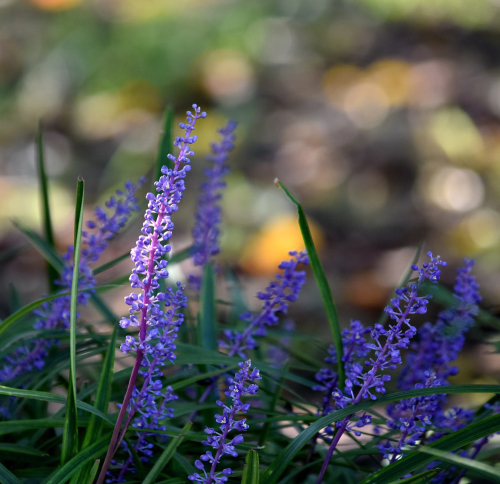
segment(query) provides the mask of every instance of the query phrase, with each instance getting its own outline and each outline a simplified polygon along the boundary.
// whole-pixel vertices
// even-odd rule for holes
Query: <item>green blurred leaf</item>
[[[76,364],[76,337],[78,284],[80,273],[80,263],[81,241],[83,226],[84,181],[79,179],[77,183],[77,189],[75,210],[74,253],[73,272],[71,290],[70,317],[70,363],[69,384],[66,411],[66,420],[63,435],[63,439],[61,453],[61,465],[63,465],[75,455],[78,453],[78,432],[77,411]]]
[[[257,451],[251,449],[248,452],[246,458],[246,464],[244,468],[243,473],[241,484],[259,484],[259,456]]]
[[[111,434],[108,434],[84,450],[79,452],[48,479],[44,484],[63,484],[69,480],[73,474],[89,462],[97,458],[105,452],[109,444]]]
[[[186,433],[188,433],[191,428],[192,424],[193,423],[189,422],[183,427],[181,434],[176,437],[172,439],[167,447],[163,452],[151,470],[143,480],[141,484],[153,484],[159,476],[164,468],[173,457],[177,449],[184,439]]]
[[[433,450],[449,452],[466,446],[475,441],[499,431],[500,429],[500,414],[498,414],[475,423],[471,424],[465,428],[454,432],[425,447],[430,450],[427,453],[416,451],[366,478],[361,484],[388,484],[407,474],[419,469],[436,460],[435,455],[430,455]]]
[[[212,265],[209,262],[204,265],[202,282],[200,294],[200,311],[198,315],[198,327],[199,345],[210,350],[216,350],[217,346],[216,339],[216,315],[215,292],[215,273]]]
[[[21,484],[21,481],[13,474],[2,464],[0,462],[0,483],[3,484]]]
[[[94,403],[94,407],[102,413],[108,412],[107,411],[111,397],[111,391],[115,358],[115,354],[117,334],[117,325],[115,325],[108,346],[101,371]],[[86,449],[89,445],[98,440],[101,435],[103,426],[103,421],[94,415],[91,415],[82,445],[81,450]],[[74,475],[71,482],[85,484],[89,482],[87,476],[92,470],[89,463],[83,468]]]
[[[261,478],[260,484],[274,484],[286,469],[290,463],[298,453],[309,441],[315,434],[325,427],[350,415],[362,410],[368,410],[371,406],[383,404],[404,399],[408,399],[420,396],[435,394],[436,388],[423,388],[423,389],[404,391],[381,396],[374,400],[365,401],[334,412],[321,418],[315,417],[316,421],[294,438],[286,448],[282,450],[269,466]],[[500,393],[500,385],[457,385],[455,386],[440,387],[440,393],[446,394],[467,393]],[[412,468],[403,474],[395,476],[391,474],[391,479],[383,481],[385,483],[398,478],[412,471]],[[383,472],[398,465],[408,458],[404,458],[381,471]],[[498,426],[500,430],[500,415],[498,415]],[[496,432],[492,426],[491,433]],[[376,481],[376,484],[381,484],[382,481]]]
[[[17,397],[44,401],[65,404],[67,399],[63,396],[54,394],[55,393],[36,391],[12,388],[0,385],[0,394]],[[110,420],[108,416],[97,410],[92,406],[77,400],[76,407],[98,416],[113,425],[114,423]]]
[[[126,253],[125,253],[118,257],[100,266],[93,270],[93,274],[96,275],[105,271],[117,265],[124,260],[129,259],[130,257],[130,251]]]
[[[427,446],[418,449],[419,452],[427,453],[436,457],[438,457],[441,462],[446,462],[474,471],[479,474],[496,482],[500,482],[500,469],[493,467],[481,462],[469,458],[465,458],[442,450]]]
[[[55,240],[53,232],[50,208],[48,184],[45,167],[42,124],[40,121],[37,136],[37,157],[38,175],[40,186],[42,212],[43,230],[46,242],[51,248],[55,248]],[[57,287],[54,282],[58,276],[58,272],[56,268],[49,263],[48,262],[47,268],[48,286],[50,289],[50,293],[55,292]]]
[[[345,380],[345,373],[342,361],[343,355],[343,346],[339,320],[336,307],[332,297],[331,290],[316,250],[305,214],[301,205],[298,201],[284,185],[278,179],[276,183],[279,188],[283,189],[287,196],[297,207],[299,219],[299,225],[305,245],[310,261],[312,270],[320,291],[323,302],[331,330],[337,354],[337,370],[339,382],[338,387],[343,389]]]
[[[45,452],[43,452],[35,448],[23,445],[17,444],[19,443],[14,444],[8,443],[0,443],[0,453],[5,452],[17,453],[22,454],[33,456],[44,456],[49,455]]]

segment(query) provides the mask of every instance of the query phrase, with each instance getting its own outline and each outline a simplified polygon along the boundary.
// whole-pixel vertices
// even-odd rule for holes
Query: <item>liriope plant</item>
[[[495,435],[500,429],[499,385],[452,385],[449,379],[460,371],[456,362],[472,326],[485,322],[498,327],[500,322],[479,307],[481,296],[471,260],[465,260],[450,291],[439,282],[447,263],[430,252],[422,263],[419,252],[378,322],[343,321],[337,310],[301,204],[279,180],[274,181],[296,207],[304,247],[290,247],[271,282],[256,294],[260,310],[241,309],[246,300],[233,272],[218,260],[223,219],[221,204],[237,137],[237,124],[231,120],[221,130],[205,163],[195,157],[196,128],[207,115],[195,104],[180,127],[185,134],[173,139],[173,111],[167,111],[151,193],[147,193],[142,231],[130,254],[134,268],[127,278],[133,288],[118,315],[107,302],[107,292],[125,279],[119,278],[102,285],[97,276],[127,258],[127,253],[97,267],[98,260],[134,212],[140,211],[139,193],[145,181],[129,182],[87,221],[83,220],[84,181],[79,181],[76,202],[74,243],[59,256],[50,214],[49,181],[45,176],[42,135],[38,139],[44,234],[16,225],[47,261],[48,292],[32,303],[16,307],[0,324],[0,483],[82,484],[111,482],[172,484],[191,482],[210,484],[239,481],[246,484],[297,483],[356,483],[431,482],[457,484],[462,480],[500,482],[500,471],[493,464],[500,450]],[[198,205],[193,217],[192,244],[179,252],[172,251],[178,207],[186,191],[198,194]],[[302,314],[293,326],[294,305],[308,285],[308,294],[319,290],[325,316]],[[480,407],[457,407],[449,404],[451,394],[482,393],[484,401]],[[203,164],[205,178],[200,188],[192,185],[189,175],[191,164]],[[169,273],[172,266],[190,258],[192,270],[172,281]],[[331,338],[324,342],[307,331],[313,324],[330,330]],[[90,322],[79,316],[82,305],[94,305],[99,317]],[[219,287],[228,285],[236,301],[222,299]],[[421,324],[433,302],[441,310]],[[122,370],[115,369],[116,356],[127,366]]]

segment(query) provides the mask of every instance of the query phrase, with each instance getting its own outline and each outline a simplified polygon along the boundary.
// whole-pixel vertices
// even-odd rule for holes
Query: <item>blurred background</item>
[[[231,118],[239,122],[237,147],[230,162],[232,168],[225,197],[221,263],[234,266],[248,289],[247,303],[255,309],[254,290],[263,288],[288,250],[301,247],[295,208],[272,182],[276,176],[300,199],[306,211],[345,326],[352,317],[371,325],[376,320],[393,288],[401,280],[420,242],[451,263],[443,278],[451,287],[456,269],[464,256],[475,258],[485,307],[497,311],[500,289],[500,0],[493,0],[222,0],[0,0],[0,249],[4,252],[27,243],[12,224],[12,218],[40,231],[40,216],[34,143],[39,120],[43,120],[54,220],[61,250],[72,240],[73,204],[77,175],[86,180],[86,200],[89,212],[126,181],[150,173],[155,158],[165,106],[173,106],[180,120],[194,101],[210,114],[196,129],[200,138],[181,213],[176,219],[175,248],[189,246],[193,210],[200,181],[210,141],[217,139],[215,130]],[[9,313],[9,285],[17,286],[24,304],[44,293],[43,259],[31,248],[21,254],[1,258],[0,317]],[[462,379],[471,382],[496,382],[500,363],[491,346],[478,345],[479,340],[497,341],[493,324],[473,330],[464,358],[474,357],[474,365],[462,365]],[[293,315],[309,331],[328,340],[329,329],[315,285],[311,281]],[[113,246],[111,258],[129,250],[137,238],[141,215]],[[121,268],[121,275],[131,268],[128,261]],[[116,307],[123,312],[121,296]]]

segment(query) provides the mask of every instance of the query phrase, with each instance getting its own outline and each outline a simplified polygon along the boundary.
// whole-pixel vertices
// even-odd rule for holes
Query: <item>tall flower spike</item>
[[[440,267],[446,265],[439,256],[433,257],[429,251],[430,263],[424,263],[420,270],[415,264],[411,268],[418,273],[418,279],[415,284],[396,290],[396,298],[391,300],[391,305],[386,307],[385,311],[395,323],[389,325],[388,330],[378,323],[370,334],[375,342],[364,346],[375,351],[375,356],[364,363],[371,369],[365,372],[360,364],[354,364],[349,376],[346,380],[346,388],[344,393],[339,390],[334,391],[333,395],[337,408],[343,408],[358,403],[363,399],[377,400],[372,392],[385,394],[385,383],[390,380],[390,375],[378,373],[388,369],[395,369],[401,362],[400,350],[408,347],[410,340],[416,333],[416,328],[411,325],[409,316],[413,314],[426,314],[429,296],[419,296],[418,291],[425,278],[434,284],[439,280],[441,273]],[[338,429],[332,441],[318,478],[317,484],[321,483],[336,446],[345,431],[360,432],[356,429],[371,423],[371,418],[364,413],[357,421],[352,421],[353,414],[336,423]]]
[[[248,349],[254,349],[257,345],[255,338],[265,336],[267,325],[276,325],[278,321],[278,313],[286,314],[289,303],[297,300],[302,287],[305,282],[305,271],[296,270],[299,264],[309,265],[309,260],[306,251],[299,252],[293,250],[288,254],[294,258],[280,263],[279,268],[283,270],[283,274],[277,274],[275,281],[271,282],[264,292],[257,293],[257,297],[264,302],[261,313],[255,317],[249,312],[240,315],[240,319],[249,323],[243,333],[229,330],[224,331],[224,335],[227,341],[220,340],[218,346],[229,349],[229,357],[238,354],[242,359],[246,357],[244,351]],[[200,398],[199,403],[204,402],[214,389],[218,379],[214,378]],[[191,421],[197,413],[193,412],[190,417]]]
[[[96,282],[94,278],[90,263],[97,261],[109,242],[125,224],[132,212],[138,210],[137,200],[135,193],[144,180],[142,178],[137,185],[127,181],[124,191],[120,190],[104,204],[108,210],[99,207],[95,209],[95,221],[87,221],[87,229],[82,234],[82,248],[80,260],[80,274],[79,289],[88,289],[78,294],[78,302],[83,305],[88,302]],[[0,382],[10,381],[15,379],[19,382],[21,375],[32,370],[40,370],[45,364],[45,359],[50,348],[57,344],[57,340],[43,338],[28,343],[11,354],[5,357],[6,364],[0,371]],[[36,316],[35,329],[68,329],[70,322],[70,295],[47,302],[33,312]],[[59,279],[55,282],[63,290],[70,290],[72,282],[74,247],[69,245],[67,252],[62,256],[65,266]]]
[[[296,269],[299,264],[309,265],[309,260],[306,251],[299,252],[293,251],[288,254],[294,258],[283,262],[278,267],[285,272],[276,275],[276,280],[270,283],[266,290],[257,294],[258,299],[264,301],[261,313],[255,317],[250,312],[242,314],[239,318],[249,323],[243,334],[229,330],[225,331],[224,335],[228,341],[218,341],[221,347],[229,348],[229,356],[237,354],[241,357],[245,357],[244,351],[248,349],[254,349],[257,345],[255,338],[265,336],[266,332],[266,326],[272,326],[278,323],[278,312],[286,314],[290,302],[296,301],[305,281],[305,271]]]
[[[193,259],[195,266],[203,266],[219,253],[219,239],[221,218],[221,209],[217,202],[222,198],[221,191],[226,185],[223,179],[229,173],[229,168],[226,163],[230,153],[234,148],[234,142],[235,138],[234,131],[237,125],[234,121],[229,121],[226,126],[218,131],[222,136],[219,144],[212,144],[212,154],[206,158],[212,163],[211,167],[205,169],[206,181],[201,185],[196,216],[196,221],[193,231],[193,239],[196,250]],[[200,276],[192,274],[189,278],[189,284],[192,289],[199,290],[201,282]]]
[[[474,261],[465,259],[465,265],[458,269],[454,289],[455,304],[443,311],[438,316],[436,324],[426,323],[420,331],[420,338],[418,342],[412,343],[410,352],[407,357],[407,361],[397,385],[403,390],[414,388],[415,384],[425,382],[425,372],[435,373],[438,378],[446,381],[448,377],[458,374],[458,369],[452,365],[463,345],[465,340],[465,334],[474,323],[474,319],[478,312],[478,304],[481,300],[476,279],[471,273]]]
[[[138,293],[133,292],[124,300],[130,307],[128,317],[123,317],[120,323],[121,328],[139,327],[138,339],[129,334],[121,348],[123,353],[136,352],[136,358],[124,400],[119,413],[106,458],[97,482],[101,484],[104,480],[113,456],[124,437],[128,427],[137,411],[144,411],[152,420],[152,431],[157,426],[158,408],[153,400],[159,396],[165,402],[174,398],[168,390],[164,395],[157,393],[161,388],[161,368],[166,360],[174,361],[175,357],[173,350],[178,328],[182,321],[182,316],[176,312],[178,308],[185,306],[186,302],[180,282],[176,294],[170,290],[165,293],[159,291],[160,279],[168,277],[167,262],[163,257],[172,249],[169,244],[174,226],[170,216],[178,210],[178,204],[182,198],[185,190],[184,179],[190,168],[190,157],[195,154],[190,147],[198,138],[192,134],[197,120],[207,116],[197,105],[193,105],[194,112],[187,111],[187,123],[180,123],[180,127],[185,130],[185,135],[175,139],[174,144],[181,151],[176,159],[171,153],[167,157],[174,162],[173,170],[163,165],[162,175],[155,185],[157,194],[147,193],[148,207],[145,213],[142,234],[130,254],[135,266],[129,279],[133,288],[139,289]],[[135,385],[139,373],[145,380],[141,391]],[[128,417],[121,429],[127,410]],[[162,309],[164,305],[168,308],[166,312]],[[108,482],[114,482],[112,475]],[[139,418],[138,424],[144,422]]]
[[[464,335],[474,322],[474,317],[478,312],[477,304],[481,299],[475,277],[470,274],[474,262],[466,259],[464,267],[458,269],[454,291],[456,304],[439,313],[435,326],[428,322],[420,329],[420,340],[411,344],[406,364],[402,371],[398,384],[402,390],[431,386],[435,387],[449,384],[447,378],[458,373],[458,368],[452,365],[464,343]],[[466,425],[473,415],[471,411],[460,409],[445,412],[446,395],[434,395],[403,401],[397,405],[389,405],[386,410],[390,418],[387,423],[392,430],[401,427],[402,435],[396,446],[389,442],[378,447],[386,458],[389,454],[392,463],[400,454],[403,446],[414,445],[423,431],[423,425],[418,425],[415,419],[420,415],[425,415],[425,425],[430,424],[437,428],[458,430]],[[443,432],[434,432],[430,438],[431,442],[443,436]]]
[[[227,406],[221,401],[217,401],[217,405],[223,408],[223,414],[215,417],[220,426],[220,433],[212,428],[206,428],[207,440],[202,443],[216,450],[215,455],[208,451],[195,462],[195,467],[203,472],[203,476],[198,473],[190,475],[187,479],[205,484],[220,484],[228,480],[227,476],[233,472],[229,467],[217,473],[215,468],[223,455],[239,456],[234,448],[244,440],[241,433],[228,441],[228,433],[233,430],[244,431],[248,429],[245,419],[235,420],[236,413],[245,413],[250,409],[250,404],[244,404],[241,400],[242,395],[255,395],[259,387],[253,381],[261,378],[258,368],[251,369],[251,360],[245,362],[239,363],[240,370],[236,374],[234,379],[229,378],[229,388],[224,394],[233,400],[232,406]],[[209,463],[210,468],[208,474],[202,461]],[[249,386],[244,386],[248,382],[252,382]]]

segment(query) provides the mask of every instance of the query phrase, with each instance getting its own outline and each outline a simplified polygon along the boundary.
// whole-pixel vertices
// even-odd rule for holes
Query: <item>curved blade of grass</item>
[[[9,316],[0,323],[0,336],[14,323],[21,318],[26,315],[30,313],[39,306],[46,302],[50,301],[59,297],[62,295],[66,295],[69,293],[61,293],[61,294],[49,296],[38,300],[31,303],[25,306],[11,315]]]
[[[208,263],[204,265],[202,282],[200,294],[200,311],[198,314],[198,341],[199,345],[210,350],[216,350],[217,346],[216,341],[216,315],[215,292],[215,273],[212,264]]]
[[[283,375],[276,384],[274,388],[273,397],[271,404],[268,410],[268,414],[273,413],[275,410],[282,393],[283,387],[284,389],[285,378]],[[259,438],[259,446],[264,446],[267,441],[273,422],[270,421],[265,423],[260,433]],[[284,367],[285,371],[288,370],[289,365],[287,361]]]
[[[35,448],[27,446],[17,444],[4,443],[0,443],[0,453],[7,452],[16,453],[33,456],[47,456],[48,454]]]
[[[93,270],[93,274],[96,275],[105,271],[117,265],[124,260],[130,258],[130,251],[129,251],[114,259],[108,262],[101,265],[95,269]]]
[[[70,314],[70,362],[69,383],[66,410],[66,421],[63,433],[63,437],[61,453],[61,465],[63,465],[73,457],[78,451],[78,433],[77,410],[76,403],[77,399],[76,376],[76,334],[78,285],[80,269],[80,260],[81,240],[83,225],[84,181],[80,178],[77,183],[77,187],[75,211],[74,246],[74,258],[71,291]]]
[[[422,467],[436,460],[435,455],[431,455],[433,448],[446,453],[468,445],[473,442],[496,432],[500,431],[500,413],[493,416],[472,424],[465,428],[454,432],[425,447],[432,450],[427,453],[416,451],[381,470],[373,474],[359,484],[388,484],[402,476]]]
[[[275,181],[276,185],[284,191],[287,196],[297,207],[299,219],[299,225],[308,255],[313,273],[319,288],[331,330],[333,339],[338,357],[337,370],[339,381],[338,388],[344,388],[345,378],[345,373],[342,361],[343,357],[343,346],[339,320],[336,307],[332,297],[331,290],[321,264],[318,254],[316,250],[305,214],[301,205],[298,201],[284,185],[277,179]]]
[[[15,227],[19,229],[35,248],[54,269],[60,274],[64,270],[65,266],[62,260],[56,252],[53,246],[52,246],[35,232],[32,230],[24,226],[18,221],[12,221]]]
[[[246,464],[244,468],[243,473],[241,484],[259,484],[259,455],[255,450],[251,449],[248,452],[245,460]]]
[[[0,435],[3,435],[11,433],[20,432],[27,430],[32,430],[42,428],[49,428],[64,427],[64,418],[47,418],[45,419],[26,419],[20,420],[4,421],[0,422]]]
[[[0,395],[4,395],[50,402],[65,404],[67,401],[66,397],[59,395],[47,392],[28,390],[12,388],[0,385]],[[76,407],[92,414],[94,414],[113,425],[115,424],[108,416],[94,408],[94,407],[84,402],[77,400],[76,403]]]
[[[100,459],[97,459],[94,463],[91,469],[85,478],[85,484],[92,484],[94,481],[98,471],[100,463]]]
[[[43,232],[45,236],[45,240],[49,247],[54,248],[55,246],[55,240],[53,232],[50,208],[48,185],[48,180],[46,175],[44,158],[43,135],[42,123],[40,121],[37,136],[37,157],[38,175],[40,188],[43,228]],[[59,275],[57,271],[49,262],[47,265],[47,272],[48,286],[51,292],[55,292],[56,288],[55,281]]]
[[[108,346],[101,371],[94,403],[94,407],[98,410],[103,413],[107,412],[111,396],[111,391],[113,376],[114,365],[117,334],[117,325],[115,325]],[[82,445],[81,450],[85,449],[92,443],[98,440],[101,434],[103,426],[103,422],[94,415],[91,415]],[[89,463],[74,475],[71,482],[85,484],[89,482],[87,476],[91,471]]]
[[[440,472],[438,469],[433,469],[426,471],[410,477],[403,479],[398,480],[389,484],[420,484],[424,482],[424,478],[426,483],[430,482],[429,479],[431,479]]]
[[[365,401],[334,412],[321,418],[315,417],[316,421],[294,438],[286,448],[282,450],[269,466],[266,471],[262,476],[259,484],[275,484],[289,464],[299,452],[315,434],[325,427],[354,413],[363,410],[367,410],[374,405],[380,405],[385,403],[427,395],[434,395],[436,392],[436,388],[424,388],[383,395],[374,400]],[[439,392],[443,394],[470,393],[499,393],[500,385],[457,385],[455,386],[440,387]],[[397,465],[405,459],[401,460],[384,469],[384,471]],[[499,421],[498,425],[500,429],[500,414],[498,417]],[[393,480],[401,476],[392,477]],[[493,428],[491,433],[496,432]],[[410,470],[402,475],[412,471]],[[392,481],[386,480],[387,483]]]
[[[186,433],[188,433],[193,423],[189,422],[183,427],[182,432],[176,437],[172,439],[167,447],[163,452],[151,470],[143,480],[141,484],[153,484],[167,464],[171,460],[175,453],[178,447],[184,439]]]
[[[13,474],[2,464],[0,462],[0,483],[3,484],[21,484],[21,481]]]
[[[438,457],[441,462],[447,462],[473,471],[487,478],[491,479],[495,482],[500,482],[500,469],[491,466],[481,462],[468,458],[466,458],[444,451],[431,447],[427,446],[418,449],[419,452],[427,453],[436,457]]]
[[[64,465],[43,484],[63,484],[69,480],[73,474],[89,462],[97,458],[105,452],[109,444],[111,433],[110,433],[77,454]]]

